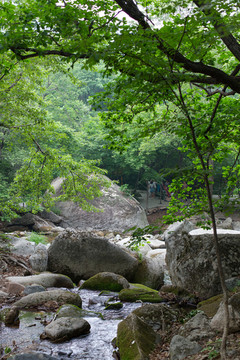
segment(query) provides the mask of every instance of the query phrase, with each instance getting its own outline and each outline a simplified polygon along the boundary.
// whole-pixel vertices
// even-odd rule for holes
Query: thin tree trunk
[[[219,241],[217,233],[216,220],[213,206],[213,202],[209,180],[207,176],[205,176],[205,183],[207,191],[209,207],[211,218],[213,230],[213,239],[216,253],[217,257],[217,261],[219,276],[220,281],[223,293],[224,315],[224,327],[220,353],[221,351],[221,359],[224,360],[226,359],[226,351],[227,339],[229,328],[229,317],[228,298],[228,294],[226,285],[225,280],[225,276],[222,264],[221,255],[219,244]]]

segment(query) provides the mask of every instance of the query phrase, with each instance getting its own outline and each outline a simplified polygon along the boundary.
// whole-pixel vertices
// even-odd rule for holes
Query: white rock
[[[154,249],[165,248],[166,246],[165,242],[157,239],[150,239],[148,243],[151,248]]]
[[[11,252],[17,255],[24,256],[26,257],[34,253],[34,252],[36,245],[34,242],[31,242],[23,238],[15,238],[11,240],[12,247],[11,248]]]

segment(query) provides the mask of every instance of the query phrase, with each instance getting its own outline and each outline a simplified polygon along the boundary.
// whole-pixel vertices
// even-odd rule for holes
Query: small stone
[[[17,295],[22,293],[24,291],[25,287],[24,285],[17,283],[13,282],[9,282],[8,284],[7,282],[7,291],[8,293]]]

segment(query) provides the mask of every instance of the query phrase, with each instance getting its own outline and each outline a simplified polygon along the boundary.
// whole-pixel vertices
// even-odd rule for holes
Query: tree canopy
[[[130,77],[137,83],[143,80],[142,89],[146,87],[154,92],[147,99],[154,101],[158,93],[162,93],[166,83],[170,85],[180,82],[193,83],[204,87],[209,96],[216,91],[226,93],[240,93],[240,83],[238,75],[240,56],[239,29],[239,5],[237,1],[199,0],[192,1],[174,0],[170,2],[166,0],[140,1],[129,0],[93,1],[74,0],[68,1],[48,0],[4,1],[1,5],[1,31],[0,35],[1,51],[9,51],[21,60],[32,58],[41,55],[59,55],[75,61],[79,59],[87,59],[88,66],[103,59],[109,71],[115,70]],[[143,95],[142,102],[146,101]]]

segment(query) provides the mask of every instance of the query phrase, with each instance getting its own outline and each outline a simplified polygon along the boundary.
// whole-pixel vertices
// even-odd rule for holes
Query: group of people
[[[159,183],[154,180],[150,180],[148,183],[148,189],[150,197],[154,197],[158,196],[161,198],[159,199],[165,200],[167,196],[168,197],[170,198],[171,196],[170,192],[169,194],[168,185],[169,185],[167,181],[163,181],[162,183]]]

